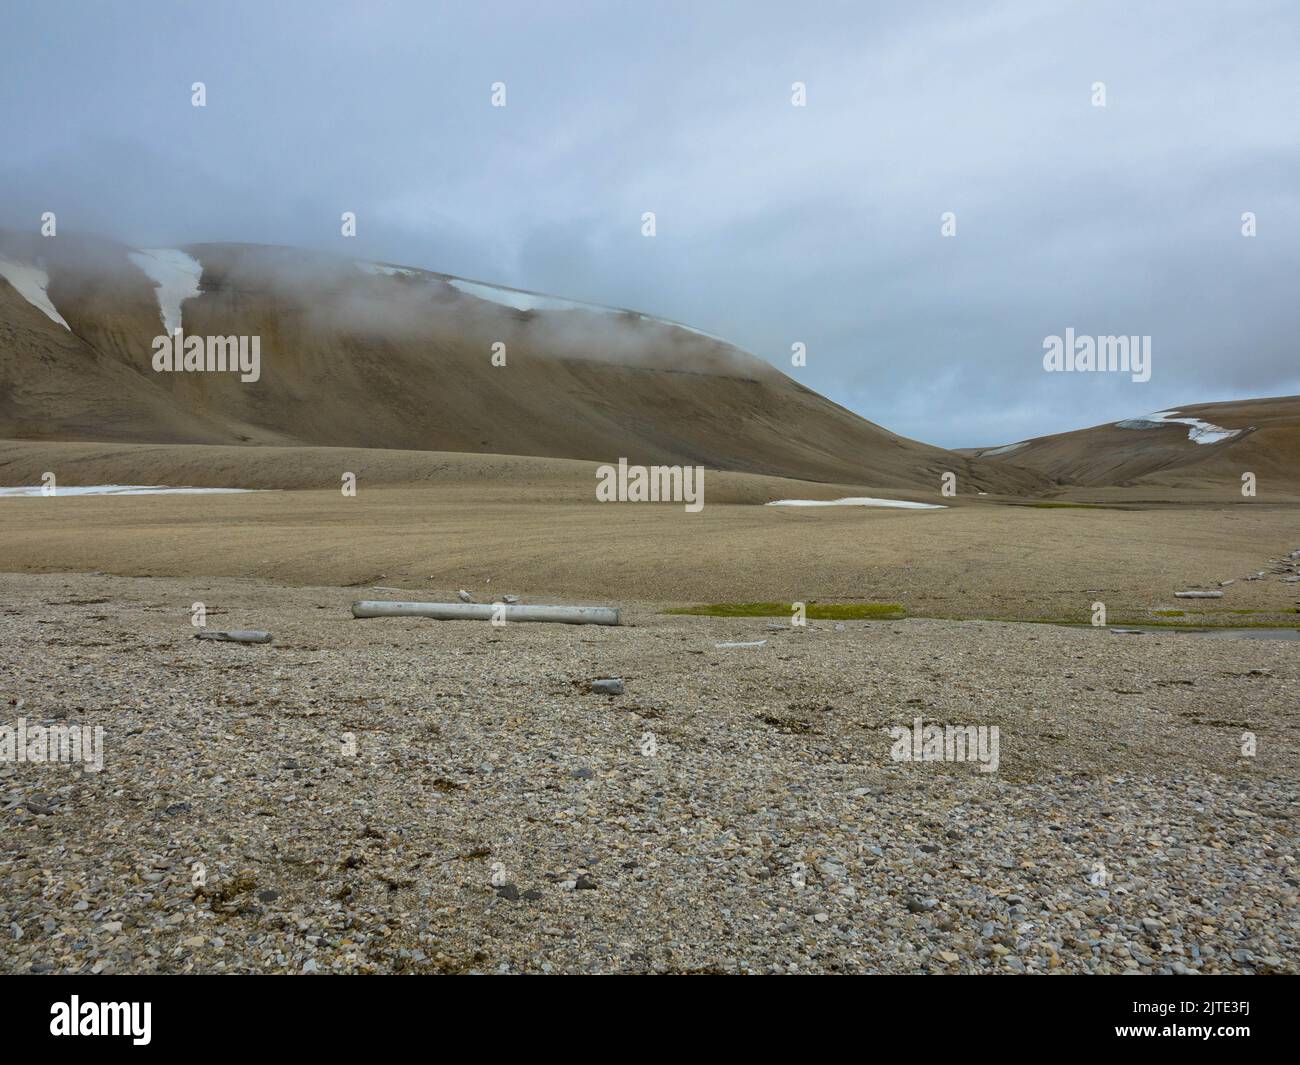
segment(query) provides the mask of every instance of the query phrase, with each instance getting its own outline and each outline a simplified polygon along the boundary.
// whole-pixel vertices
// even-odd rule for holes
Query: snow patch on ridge
[[[473,297],[522,311],[541,310],[591,310],[612,313],[611,309],[553,297],[549,297],[523,291],[457,279],[447,282],[459,291]]]
[[[1185,425],[1189,427],[1188,438],[1196,444],[1211,444],[1235,438],[1249,431],[1245,429],[1229,430],[1193,417],[1176,417],[1177,410],[1166,410],[1140,418],[1128,419],[1114,423],[1115,427],[1127,429],[1151,429],[1173,424]]]
[[[423,272],[410,268],[398,267],[380,263],[360,261],[356,264],[363,272],[376,276],[393,276],[410,277],[421,276]]]
[[[948,509],[943,505],[929,504],[907,501],[867,497],[848,497],[835,500],[817,500],[787,499],[768,502],[766,506],[791,506],[812,507],[835,506],[856,506],[907,509]]]
[[[607,315],[630,315],[643,321],[674,327],[722,343],[730,343],[723,338],[669,319],[660,318],[623,308],[547,295],[509,287],[430,273],[422,270],[366,261],[357,261],[356,265],[364,272],[373,276],[406,277],[420,277],[441,280],[463,294],[518,311],[557,311],[574,310]]]
[[[1009,453],[1027,445],[1028,441],[1023,441],[980,451],[977,457],[983,458],[985,457]]]
[[[182,323],[181,307],[185,300],[199,295],[199,284],[203,265],[180,249],[148,249],[129,253],[130,260],[143,270],[156,286],[157,297],[165,331],[171,336]]]
[[[0,273],[25,300],[40,310],[49,318],[71,332],[69,325],[54,306],[47,293],[49,278],[46,271],[36,266],[13,261],[0,256]]]
[[[669,319],[665,319],[627,309],[539,294],[511,288],[460,279],[449,279],[448,283],[459,291],[474,297],[522,311],[549,310],[576,310],[609,315],[631,315],[643,321],[672,327],[722,343],[730,343],[723,338]]]

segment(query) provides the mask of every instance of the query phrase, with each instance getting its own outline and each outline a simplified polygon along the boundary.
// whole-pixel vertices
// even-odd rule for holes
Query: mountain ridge
[[[140,250],[105,240],[0,236],[0,256],[46,272],[48,297],[68,326],[54,322],[10,283],[0,284],[0,437],[16,439],[340,447],[526,455],[571,459],[700,465],[743,473],[938,494],[943,473],[956,472],[962,492],[1033,493],[1045,484],[1038,474],[971,459],[898,435],[858,416],[733,345],[678,323],[423,270],[277,246],[198,243],[171,249],[197,261],[196,294],[177,304],[186,336],[258,336],[262,379],[249,385],[230,373],[156,373],[150,360],[165,317],[154,280],[129,257]]]

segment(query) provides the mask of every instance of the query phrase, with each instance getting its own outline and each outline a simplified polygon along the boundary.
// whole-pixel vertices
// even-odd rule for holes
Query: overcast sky
[[[1195,402],[1300,392],[1300,7],[1286,3],[914,3],[513,3],[49,2],[0,8],[0,225],[37,228],[41,211],[56,210],[61,233],[86,229],[142,245],[222,239],[310,246],[644,310],[724,336],[862,415],[908,436],[946,446],[991,445]],[[1072,327],[1079,335],[1151,335],[1153,378],[1043,372],[1043,339]],[[340,237],[339,214],[357,212],[358,237]],[[807,367],[790,366],[792,343],[807,344]],[[807,84],[807,107],[791,106],[791,83]],[[206,83],[207,107],[191,107],[192,82]],[[642,212],[656,212],[657,236],[642,236]],[[1258,236],[1243,238],[1241,215],[1255,213]],[[506,84],[506,107],[491,106],[492,83]],[[957,235],[941,236],[941,215],[955,212]],[[1093,106],[1095,82],[1104,82],[1106,107]]]

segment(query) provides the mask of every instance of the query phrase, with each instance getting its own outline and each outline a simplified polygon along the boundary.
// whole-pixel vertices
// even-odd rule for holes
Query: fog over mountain
[[[1300,67],[1295,60],[1300,14],[1285,4],[887,4],[665,4],[639,10],[600,4],[458,6],[392,2],[344,12],[297,3],[75,5],[75,19],[10,4],[0,15],[0,225],[36,231],[42,211],[56,212],[60,234],[94,232],[141,246],[232,240],[305,246],[638,309],[725,337],[839,403],[898,433],[941,446],[992,445],[1201,402],[1300,392],[1295,279],[1300,272]],[[1154,374],[1144,385],[1123,374],[1044,374],[1042,340],[1069,327],[1081,334],[1151,335]],[[357,213],[357,237],[340,236],[341,212]],[[792,343],[807,344],[808,366],[790,366]],[[791,106],[792,83],[806,83],[807,107]],[[956,236],[940,236],[941,215],[956,213]],[[207,107],[191,106],[191,85],[205,83]],[[491,106],[492,83],[505,83],[507,106]],[[1258,235],[1242,237],[1242,213],[1254,212]],[[644,211],[656,213],[656,236],[641,235]],[[1105,83],[1106,107],[1093,106],[1094,82]]]

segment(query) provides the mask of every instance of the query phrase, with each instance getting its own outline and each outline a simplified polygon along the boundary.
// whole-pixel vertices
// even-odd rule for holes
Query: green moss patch
[[[888,603],[842,604],[808,603],[806,607],[806,618],[816,620],[893,620],[905,617],[907,613],[900,604]],[[790,617],[793,613],[792,603],[759,602],[755,603],[727,603],[701,604],[667,610],[667,614],[722,617]]]

